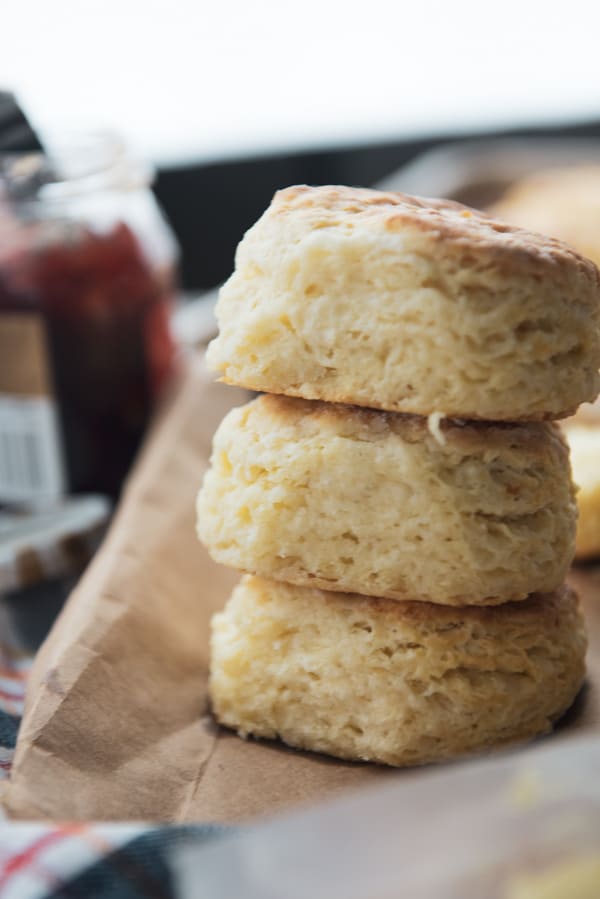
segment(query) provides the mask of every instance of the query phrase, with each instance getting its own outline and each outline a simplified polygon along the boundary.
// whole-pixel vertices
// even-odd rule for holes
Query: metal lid
[[[46,580],[80,571],[91,557],[101,537],[107,523],[111,506],[107,498],[97,495],[70,497],[59,504],[42,511],[30,512],[0,511],[0,594]]]

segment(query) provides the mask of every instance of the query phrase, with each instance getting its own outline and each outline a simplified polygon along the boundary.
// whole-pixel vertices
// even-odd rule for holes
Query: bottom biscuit
[[[492,608],[453,608],[421,602],[404,602],[295,587],[248,575],[236,587],[225,609],[213,617],[210,690],[215,718],[243,736],[278,738],[293,747],[327,753],[344,759],[374,761],[397,766],[420,764],[529,739],[548,731],[573,701],[583,681],[586,641],[584,624],[576,595],[569,588]]]

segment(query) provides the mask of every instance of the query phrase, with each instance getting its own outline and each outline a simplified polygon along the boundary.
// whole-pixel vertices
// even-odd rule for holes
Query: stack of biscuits
[[[215,434],[212,459],[198,499],[198,534],[216,560],[246,573],[223,611],[214,617],[210,690],[216,719],[246,736],[278,738],[295,747],[395,765],[424,763],[533,737],[547,730],[572,702],[584,678],[585,632],[577,598],[563,583],[575,548],[576,509],[566,444],[555,422],[598,393],[600,358],[600,276],[595,266],[560,242],[505,225],[458,204],[359,189],[300,186],[281,191],[238,247],[235,272],[222,290],[217,308],[221,334],[209,347],[208,362],[226,381],[266,394],[229,413]]]

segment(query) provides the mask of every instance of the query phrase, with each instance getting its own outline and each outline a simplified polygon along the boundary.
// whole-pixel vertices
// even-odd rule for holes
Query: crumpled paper
[[[195,536],[195,497],[208,461],[213,430],[230,407],[247,401],[247,393],[213,383],[199,359],[192,365],[170,409],[165,412],[135,470],[106,541],[58,619],[34,664],[6,804],[9,813],[18,817],[62,819],[227,820],[243,818],[305,799],[310,799],[390,774],[382,769],[336,763],[323,757],[291,752],[275,744],[247,743],[215,726],[208,712],[207,689],[209,619],[223,605],[239,575],[213,563]]]
[[[66,605],[34,663],[11,779],[4,801],[8,813],[15,817],[66,820],[239,821],[337,794],[350,788],[389,778],[410,778],[414,773],[364,764],[343,763],[321,755],[292,751],[277,743],[246,741],[217,727],[210,716],[207,693],[209,619],[223,605],[238,575],[213,563],[195,536],[195,497],[209,458],[212,433],[230,406],[246,402],[247,393],[212,382],[199,357],[190,367],[178,392],[156,427],[126,489],[122,503],[104,545]],[[562,735],[600,728],[600,569],[586,568],[573,576],[591,615],[590,683],[562,726]]]

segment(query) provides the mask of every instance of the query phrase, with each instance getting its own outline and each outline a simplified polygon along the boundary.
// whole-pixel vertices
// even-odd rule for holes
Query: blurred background
[[[159,402],[181,371],[184,355],[215,333],[214,290],[232,271],[236,245],[279,188],[295,183],[377,186],[459,199],[513,221],[561,237],[600,262],[600,5],[574,0],[568,6],[509,0],[493,5],[467,0],[421,0],[412,4],[377,0],[306,0],[301,4],[272,0],[170,0],[33,0],[3,6],[0,63],[0,594],[81,569],[95,546]],[[584,432],[578,476],[600,494],[600,440]],[[600,554],[600,515],[596,514],[579,543],[581,557]]]
[[[296,182],[371,185],[434,144],[500,134],[600,135],[600,61],[597,49],[600,9],[597,4],[575,0],[567,5],[507,0],[501,4],[435,0],[401,3],[388,0],[305,0],[300,4],[279,0],[176,0],[85,0],[33,0],[5,5],[2,16],[4,38],[0,60],[0,84],[15,91],[40,134],[67,128],[110,128],[123,136],[130,148],[157,167],[156,192],[181,244],[183,284],[188,291],[214,286],[228,275],[239,236],[259,216],[276,188]]]

